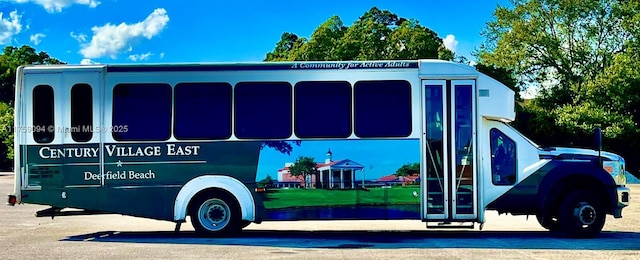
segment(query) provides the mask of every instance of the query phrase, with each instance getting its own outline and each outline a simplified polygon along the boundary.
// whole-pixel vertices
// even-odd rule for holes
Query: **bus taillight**
[[[17,199],[15,195],[8,195],[8,202],[7,204],[11,206],[14,206],[16,203]]]

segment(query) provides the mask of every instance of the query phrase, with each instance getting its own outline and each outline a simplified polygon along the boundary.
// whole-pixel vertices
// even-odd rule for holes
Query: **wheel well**
[[[545,202],[546,202],[542,207],[546,214],[550,214],[553,216],[557,216],[559,206],[563,198],[571,192],[575,190],[581,189],[595,192],[597,196],[609,214],[610,202],[607,196],[605,186],[596,178],[588,175],[580,174],[573,174],[556,181],[555,183],[546,197]]]
[[[199,200],[204,197],[216,197],[224,200],[229,203],[233,204],[229,206],[235,206],[235,210],[239,215],[241,211],[240,204],[235,196],[227,190],[219,188],[208,188],[203,190],[202,190],[195,194],[191,199],[187,207],[187,215],[189,215],[195,202]]]

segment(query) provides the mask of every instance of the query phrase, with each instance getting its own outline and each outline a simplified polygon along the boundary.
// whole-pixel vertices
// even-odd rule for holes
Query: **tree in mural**
[[[293,165],[290,166],[289,169],[291,175],[299,178],[305,182],[305,188],[310,188],[312,185],[311,177],[317,173],[316,163],[313,157],[300,156]]]

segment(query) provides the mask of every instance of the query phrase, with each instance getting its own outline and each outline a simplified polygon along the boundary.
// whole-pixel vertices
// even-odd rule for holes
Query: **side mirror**
[[[602,148],[602,133],[600,128],[599,127],[595,127],[597,128],[594,128],[594,150],[596,150],[600,151]]]
[[[598,151],[598,163],[601,168],[602,168],[602,160],[601,156],[602,144],[602,133],[600,128],[598,127],[597,126],[594,130],[594,149]]]

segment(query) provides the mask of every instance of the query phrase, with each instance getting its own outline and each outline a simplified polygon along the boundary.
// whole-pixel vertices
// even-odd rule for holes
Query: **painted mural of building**
[[[375,181],[376,183],[374,184],[393,185],[412,185],[419,184],[420,182],[420,178],[419,174],[415,174],[406,176],[396,176],[395,174],[391,174],[391,175],[384,176],[380,178]]]
[[[278,170],[277,177],[278,182],[277,186],[280,187],[302,188],[306,187],[328,189],[352,189],[357,187],[356,178],[356,174],[360,172],[364,169],[364,166],[356,162],[349,159],[344,159],[336,161],[332,160],[332,152],[329,150],[326,154],[326,158],[324,162],[316,164],[317,173],[308,175],[306,180],[304,180],[298,176],[292,176],[289,171],[289,167],[294,163],[285,163],[284,167]]]

